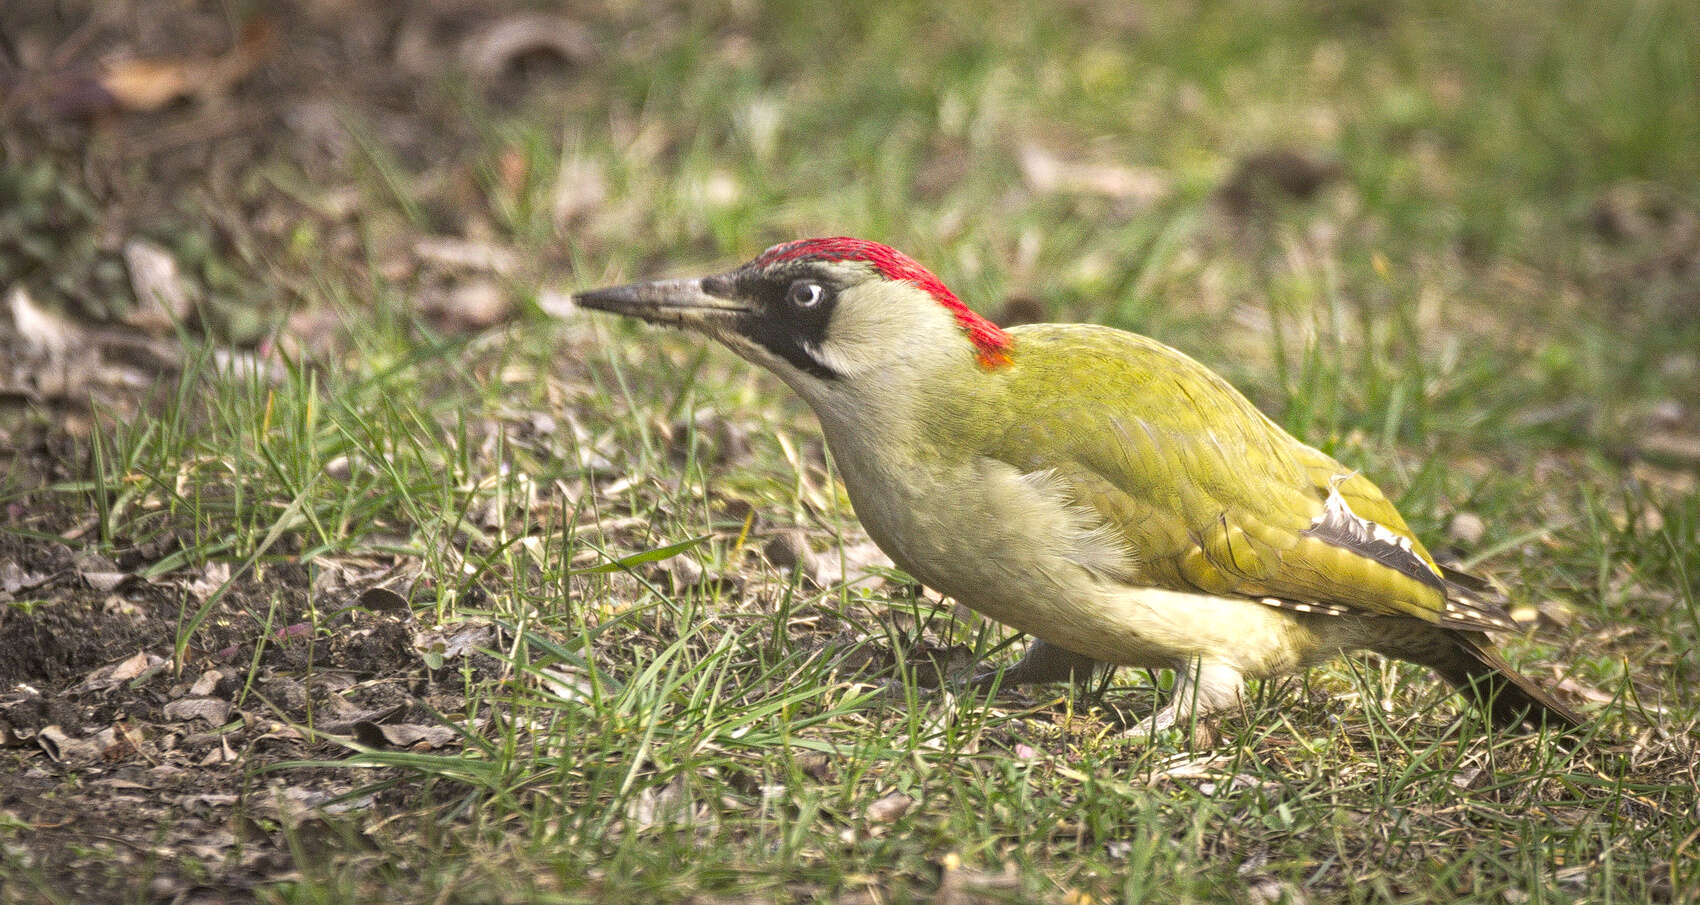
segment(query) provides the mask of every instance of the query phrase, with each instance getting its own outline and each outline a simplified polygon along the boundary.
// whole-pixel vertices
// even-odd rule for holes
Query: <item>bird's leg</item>
[[[1003,687],[1013,687],[1018,685],[1048,683],[1069,680],[1081,685],[1089,682],[1098,668],[1107,664],[1035,638],[1023,658],[1014,665],[1007,668],[986,667],[970,681],[975,688],[988,688],[996,681]]]
[[[1196,718],[1236,705],[1240,701],[1243,688],[1243,676],[1239,670],[1224,663],[1195,659],[1176,665],[1176,680],[1169,701],[1153,714],[1127,730],[1127,735],[1147,735],[1176,726],[1185,726]]]

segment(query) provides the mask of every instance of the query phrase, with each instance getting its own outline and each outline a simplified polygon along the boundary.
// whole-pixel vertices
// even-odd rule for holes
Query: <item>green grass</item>
[[[606,49],[568,91],[498,110],[465,85],[432,86],[466,118],[473,141],[427,173],[412,173],[350,114],[361,149],[348,173],[272,175],[296,194],[356,184],[366,260],[338,260],[308,219],[268,266],[309,276],[297,296],[343,317],[347,352],[304,351],[273,381],[198,355],[141,419],[98,418],[86,476],[58,488],[95,517],[101,546],[184,540],[156,572],[230,562],[234,585],[289,559],[314,570],[349,557],[392,557],[413,574],[420,620],[498,625],[500,679],[467,677],[462,749],[428,754],[358,748],[326,767],[408,793],[411,806],[372,822],[358,810],[291,829],[299,878],[262,891],[266,901],[929,901],[944,886],[973,901],[1694,902],[1700,871],[1692,762],[1700,707],[1700,510],[1694,465],[1638,455],[1658,406],[1680,401],[1686,430],[1700,430],[1700,326],[1687,277],[1657,269],[1667,236],[1601,237],[1590,216],[1605,191],[1629,185],[1700,211],[1700,22],[1678,3],[1342,5],[1245,2],[1121,11],[1117,4],[1019,4],[993,15],[969,4],[677,9],[651,24],[637,8],[592,19]],[[1455,513],[1479,514],[1490,534],[1456,551],[1510,588],[1515,605],[1568,608],[1575,620],[1508,642],[1510,654],[1548,685],[1562,675],[1611,697],[1583,754],[1494,733],[1422,669],[1357,659],[1257,687],[1252,706],[1201,734],[1122,735],[1156,700],[1147,676],[1124,673],[1102,696],[1055,688],[1027,702],[917,687],[930,649],[994,653],[1005,634],[885,587],[813,589],[759,557],[762,530],[805,525],[820,542],[860,537],[801,403],[718,348],[585,315],[560,325],[537,315],[468,339],[439,335],[410,309],[410,289],[377,275],[387,230],[426,231],[445,205],[529,262],[506,286],[514,294],[730,266],[775,241],[807,234],[864,234],[910,251],[983,311],[1032,293],[1054,318],[1097,320],[1151,333],[1221,370],[1289,428],[1380,481],[1422,535],[1443,546]],[[1212,200],[1240,157],[1286,146],[1336,159],[1344,176],[1314,197],[1236,218]],[[1169,184],[1158,201],[1037,191],[1023,183],[1021,151],[1032,144],[1097,164],[1156,168]],[[600,172],[605,195],[566,223],[553,222],[558,176]],[[677,589],[644,553],[694,559],[721,583]],[[177,655],[220,606],[260,606],[217,597],[183,612]],[[898,793],[914,801],[900,817],[871,816]],[[517,188],[502,178],[505,154],[525,164]]]

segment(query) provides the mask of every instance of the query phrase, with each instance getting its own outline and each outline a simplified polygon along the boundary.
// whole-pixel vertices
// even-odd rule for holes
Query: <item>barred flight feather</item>
[[[1339,476],[1331,487],[1322,512],[1302,533],[1369,559],[1439,590],[1445,591],[1445,582],[1414,550],[1410,539],[1356,514],[1338,491],[1338,485],[1347,476]]]

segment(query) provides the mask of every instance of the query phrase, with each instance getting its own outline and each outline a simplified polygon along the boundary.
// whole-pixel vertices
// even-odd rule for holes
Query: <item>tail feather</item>
[[[1538,730],[1543,724],[1550,729],[1565,731],[1580,729],[1584,723],[1583,719],[1506,662],[1490,642],[1479,633],[1454,631],[1449,633],[1452,644],[1434,651],[1420,661],[1434,669],[1446,680],[1471,697],[1489,713],[1495,725],[1503,729],[1520,731],[1531,725]]]
[[[1444,578],[1449,585],[1454,585],[1481,597],[1486,598],[1499,605],[1503,605],[1504,597],[1488,580],[1451,567],[1441,562],[1439,566]]]

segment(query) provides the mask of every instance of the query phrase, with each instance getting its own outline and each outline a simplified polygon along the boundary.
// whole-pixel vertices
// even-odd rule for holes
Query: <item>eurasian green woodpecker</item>
[[[575,294],[577,305],[698,331],[777,375],[813,407],[856,514],[875,543],[919,582],[1035,639],[1024,659],[1001,674],[1004,685],[1087,676],[1099,664],[1175,669],[1174,693],[1144,726],[1160,728],[1237,703],[1246,678],[1287,674],[1358,648],[1426,665],[1483,705],[1501,727],[1577,727],[1580,718],[1507,664],[1484,633],[1517,630],[1483,582],[1438,565],[1373,482],[1285,432],[1219,376],[1177,350],[1131,332],[1087,324],[1032,324],[1004,330],[978,315],[914,259],[879,243],[839,236],[782,243],[731,272],[699,278],[648,282]]]

